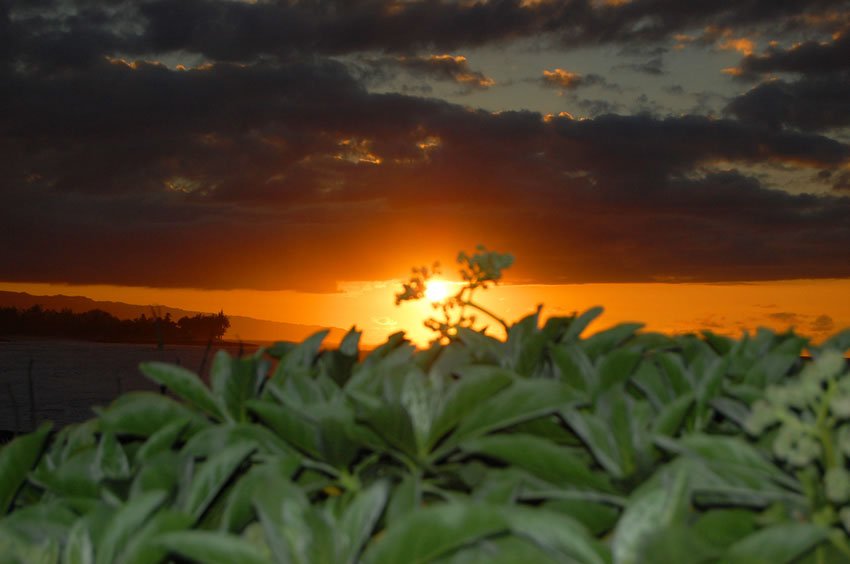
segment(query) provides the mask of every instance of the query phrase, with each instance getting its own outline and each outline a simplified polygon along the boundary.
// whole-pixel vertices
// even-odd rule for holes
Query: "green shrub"
[[[322,332],[300,344],[280,344],[243,359],[217,353],[208,386],[185,368],[157,363],[143,364],[142,371],[183,401],[148,393],[127,393],[88,421],[51,434],[48,426],[11,442],[0,451],[0,559],[11,562],[159,562],[177,558],[201,562],[620,562],[844,562],[850,560],[847,537],[848,371],[838,348],[813,349],[815,360],[807,364],[799,357],[807,341],[793,334],[763,332],[737,341],[713,335],[670,337],[637,331],[637,325],[621,325],[585,338],[580,335],[599,309],[575,317],[551,319],[541,328],[536,314],[512,325],[504,342],[461,326],[453,341],[418,351],[398,334],[358,362],[358,334],[351,331],[338,349],[321,351]]]
[[[708,333],[675,337],[639,332],[640,324],[624,324],[584,337],[585,329],[602,309],[540,323],[539,312],[509,326],[503,341],[474,330],[462,313],[459,322],[433,326],[443,339],[419,351],[399,333],[359,361],[359,334],[352,329],[337,349],[321,350],[324,331],[300,343],[280,343],[243,359],[217,352],[208,383],[179,366],[146,362],[141,371],[179,398],[137,392],[124,394],[90,420],[52,433],[48,425],[3,446],[0,456],[0,562],[141,563],[170,561],[311,563],[618,563],[807,563],[850,562],[850,480],[846,471],[850,448],[850,374],[842,354],[850,347],[850,333],[842,333],[818,348],[796,334],[764,331],[736,340]],[[813,353],[811,363],[800,358],[805,347]]]

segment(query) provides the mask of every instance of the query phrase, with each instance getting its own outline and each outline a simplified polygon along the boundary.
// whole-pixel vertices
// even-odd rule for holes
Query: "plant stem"
[[[473,308],[487,315],[496,321],[501,324],[507,334],[510,329],[508,325],[504,320],[485,308],[473,302],[467,300],[462,303],[465,305]]]

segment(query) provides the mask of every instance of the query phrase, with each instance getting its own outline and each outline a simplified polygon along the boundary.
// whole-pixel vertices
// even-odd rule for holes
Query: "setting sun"
[[[437,279],[432,279],[427,282],[425,292],[425,298],[432,303],[442,302],[449,297],[451,292],[450,283],[446,281]]]

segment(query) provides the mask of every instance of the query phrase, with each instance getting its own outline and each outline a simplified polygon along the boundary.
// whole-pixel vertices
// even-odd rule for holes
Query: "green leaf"
[[[204,412],[215,419],[221,421],[224,417],[222,412],[213,395],[196,374],[180,366],[172,364],[159,362],[145,362],[140,365],[140,370],[149,378],[155,382],[166,387],[173,393],[182,399],[188,404]]]
[[[652,427],[652,434],[672,437],[676,435],[695,400],[693,393],[687,393],[666,404],[657,415]]]
[[[682,562],[697,564],[716,564],[719,550],[704,539],[693,529],[682,523],[672,523],[666,526],[658,528],[646,536],[640,546],[639,551],[638,561],[646,563],[663,562],[677,563]]]
[[[436,415],[433,420],[427,442],[427,447],[430,451],[438,441],[458,424],[462,418],[476,407],[489,400],[493,395],[510,385],[515,378],[510,372],[492,367],[471,367],[462,371],[460,380],[451,383],[448,391],[441,401]]]
[[[100,419],[104,431],[110,431],[117,435],[125,434],[149,437],[165,426],[177,420],[190,420],[190,430],[195,431],[207,425],[207,421],[203,417],[170,398],[166,396],[150,392],[128,392],[118,398],[108,407],[100,412]]]
[[[218,452],[225,447],[248,442],[255,444],[261,453],[290,457],[300,459],[301,455],[291,446],[268,428],[259,424],[247,423],[234,423],[211,426],[197,433],[186,443],[180,452],[198,457],[208,457]]]
[[[516,380],[508,387],[491,396],[487,402],[480,402],[460,423],[458,427],[434,456],[438,457],[443,453],[449,451],[461,442],[525,421],[556,412],[577,401],[577,393],[570,387],[562,382],[540,379]]]
[[[127,503],[115,512],[104,531],[101,539],[96,548],[96,564],[110,564],[118,561],[122,550],[150,516],[166,500],[166,493],[159,491],[146,493]]]
[[[614,350],[598,359],[596,368],[597,378],[594,387],[594,398],[617,385],[626,383],[630,378],[642,356],[640,351],[627,348],[620,348]]]
[[[62,559],[63,564],[94,564],[94,550],[91,538],[85,520],[81,518],[74,524],[70,530],[63,550]]]
[[[226,418],[233,422],[246,422],[245,404],[247,400],[255,397],[267,369],[265,362],[252,358],[244,359],[232,358],[226,351],[222,350],[216,353],[210,371],[210,379],[213,393]]]
[[[409,513],[418,509],[422,500],[422,487],[421,478],[414,474],[406,473],[399,484],[394,489],[387,508],[386,515],[386,523],[392,523],[397,521]]]
[[[378,520],[382,513],[387,501],[389,489],[387,482],[380,481],[375,483],[367,489],[357,493],[353,500],[344,511],[337,526],[337,534],[342,535],[345,540],[335,562],[354,564],[362,548],[370,538]]]
[[[311,505],[301,488],[285,479],[274,477],[268,481],[268,491],[255,492],[253,503],[262,525],[266,542],[278,562],[290,562],[294,564],[331,563],[335,561],[336,546],[338,541],[328,514]]]
[[[189,419],[177,419],[158,430],[146,440],[144,444],[136,451],[134,458],[137,464],[146,462],[158,454],[171,449],[189,424]]]
[[[116,438],[114,434],[107,432],[102,434],[92,468],[95,479],[99,481],[103,477],[110,479],[124,479],[130,476],[130,468],[129,461],[121,445]]]
[[[432,560],[435,564],[515,564],[519,563],[548,564],[564,564],[563,560],[558,559],[532,541],[522,537],[512,536],[501,536],[486,539],[460,549],[443,558]]]
[[[47,541],[64,541],[69,531],[77,519],[77,515],[70,509],[58,501],[45,501],[40,503],[23,507],[12,512],[0,521],[0,530],[7,531],[27,542],[40,543]]]
[[[634,336],[635,333],[645,325],[641,323],[623,323],[603,331],[597,333],[588,338],[581,341],[581,346],[586,354],[592,359],[612,350]]]
[[[321,458],[319,447],[319,437],[318,430],[315,424],[307,420],[290,407],[283,407],[278,404],[263,400],[248,400],[245,405],[279,436],[289,444],[312,457]]]
[[[326,405],[314,411],[318,411],[319,447],[323,460],[335,467],[341,469],[347,469],[356,457],[360,449],[359,442],[353,439],[349,431],[356,425],[353,414],[341,405]]]
[[[477,360],[491,364],[498,364],[503,355],[504,343],[490,336],[478,331],[465,327],[457,327],[458,332],[457,336],[460,341],[468,347]]]
[[[500,512],[506,517],[513,532],[533,540],[539,545],[559,555],[559,560],[588,564],[605,564],[610,561],[610,556],[602,545],[596,542],[579,522],[565,515],[543,509],[527,507],[519,505],[503,506]]]
[[[184,513],[167,509],[162,509],[151,517],[139,531],[133,535],[123,552],[121,559],[122,564],[149,564],[162,562],[166,555],[165,549],[160,545],[152,541],[162,534],[188,529],[192,524],[192,518]]]
[[[701,536],[715,546],[722,547],[727,547],[755,531],[757,514],[753,511],[744,509],[717,509],[705,512],[699,517],[693,527]]]
[[[536,327],[534,332],[522,333],[515,339],[509,338],[508,344],[511,349],[511,363],[508,365],[518,374],[525,377],[529,377],[533,376],[541,363],[543,359],[543,354],[550,337],[542,332],[536,331]],[[511,336],[513,338],[513,327]]]
[[[32,433],[18,437],[0,449],[0,515],[5,514],[11,507],[19,489],[26,479],[28,472],[35,466],[41,455],[52,427],[50,423],[45,423]]]
[[[668,380],[661,372],[654,362],[649,359],[646,359],[640,363],[638,368],[632,377],[631,381],[657,409],[661,409],[663,406],[667,405],[676,399],[677,394],[670,384]]]
[[[600,306],[596,306],[582,313],[571,322],[566,332],[559,341],[565,343],[578,340],[580,336],[589,324],[603,313],[604,309]]]
[[[204,462],[192,481],[187,496],[184,508],[191,515],[198,520],[219,493],[231,476],[246,458],[256,449],[256,445],[248,443],[246,444],[237,444],[227,447]]]
[[[551,511],[556,511],[570,516],[579,522],[593,535],[602,537],[615,526],[619,517],[618,509],[610,505],[595,501],[579,499],[556,499],[547,501],[541,506]]]
[[[162,491],[170,493],[175,489],[179,480],[178,472],[181,458],[176,452],[170,450],[161,452],[147,460],[136,472],[130,487],[129,495],[130,499],[134,499],[147,492],[156,491]]]
[[[836,350],[840,352],[846,352],[850,347],[850,327],[834,335],[825,341],[821,346],[821,350],[825,350],[829,349]]]
[[[688,475],[684,468],[676,467],[671,474],[661,474],[669,480],[657,480],[634,494],[618,523],[614,533],[612,549],[615,563],[620,564],[640,564],[643,546],[656,531],[673,523],[680,518],[689,501]]]
[[[682,438],[677,444],[685,451],[697,454],[704,459],[718,462],[728,471],[734,467],[756,476],[762,481],[769,479],[782,484],[790,488],[798,488],[798,482],[792,479],[770,461],[755,448],[739,437],[728,437],[700,434],[692,434]]]
[[[410,456],[417,457],[418,447],[412,421],[407,410],[398,402],[382,403],[375,407],[362,405],[358,412],[357,419],[364,422],[368,426],[390,446],[401,451]]]
[[[448,503],[422,509],[411,513],[390,525],[383,536],[377,539],[367,547],[362,559],[363,564],[416,564],[425,563],[448,554],[464,546],[506,531],[509,526],[507,519],[492,507],[483,505]]]
[[[60,465],[54,468],[41,464],[29,474],[29,481],[57,495],[75,497],[99,497],[99,487],[98,478],[93,470],[96,449],[91,448],[78,452],[66,460]]]
[[[694,379],[692,374],[688,367],[686,366],[682,357],[672,353],[664,352],[656,355],[656,360],[661,368],[667,379],[670,387],[676,396],[686,393],[692,390],[694,386]]]
[[[617,441],[608,423],[593,413],[566,409],[561,411],[561,415],[570,427],[583,441],[599,464],[614,477],[619,479],[625,477],[626,471],[622,463]]]
[[[168,551],[189,559],[206,564],[268,564],[268,560],[262,551],[248,541],[236,536],[219,532],[192,530],[190,531],[170,532],[155,537],[155,542]]]
[[[829,529],[818,525],[803,523],[784,523],[762,529],[747,536],[730,547],[725,557],[721,560],[722,564],[790,564],[807,552],[828,539],[829,535]]]
[[[291,374],[310,370],[319,353],[322,343],[330,331],[326,329],[315,333],[283,354],[277,368],[272,376],[271,380],[279,385],[283,384],[287,377]],[[271,356],[276,356],[278,344],[270,348],[268,352]]]
[[[460,445],[461,449],[468,452],[482,454],[501,460],[526,471],[552,484],[564,487],[610,491],[610,485],[608,481],[588,467],[583,460],[571,452],[568,448],[557,445],[548,440],[531,435],[516,433],[490,435],[464,442]]]
[[[579,346],[572,344],[567,345],[558,345],[550,347],[549,352],[560,374],[561,380],[578,390],[589,391],[596,383],[596,371],[587,355]]]

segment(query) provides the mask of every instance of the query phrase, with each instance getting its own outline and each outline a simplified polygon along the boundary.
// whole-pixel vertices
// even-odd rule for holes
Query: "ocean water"
[[[0,341],[0,432],[27,432],[44,421],[51,420],[58,427],[86,420],[94,416],[91,407],[95,405],[106,406],[121,393],[132,390],[159,391],[159,386],[142,375],[138,368],[141,362],[154,360],[179,364],[198,373],[204,361],[206,346],[166,345],[162,351],[151,344],[98,343],[67,340],[33,340]],[[213,354],[221,347],[233,354],[238,354],[238,346],[212,346],[202,376],[206,380]]]

